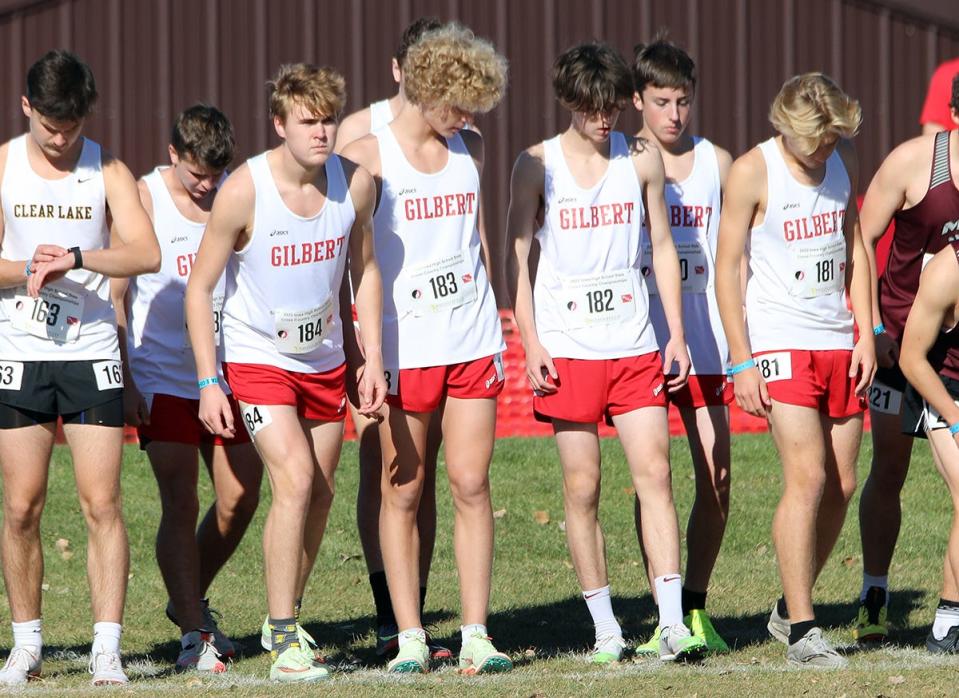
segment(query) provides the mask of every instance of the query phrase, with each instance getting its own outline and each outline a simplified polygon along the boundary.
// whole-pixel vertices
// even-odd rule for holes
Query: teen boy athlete
[[[713,627],[705,608],[710,577],[721,547],[729,509],[730,465],[730,434],[728,405],[734,396],[725,374],[729,354],[715,299],[715,260],[723,185],[732,161],[729,153],[704,138],[686,133],[696,86],[695,64],[685,51],[663,39],[637,48],[632,71],[635,89],[633,101],[643,118],[643,127],[638,136],[657,146],[663,158],[666,179],[665,196],[669,222],[681,266],[683,324],[691,366],[688,383],[678,391],[667,393],[667,400],[676,404],[688,435],[696,482],[696,495],[687,526],[686,572],[682,592],[684,622],[696,636],[702,637],[710,651],[725,652],[730,648]],[[671,335],[649,261],[647,283],[650,293],[650,316],[661,352],[665,350]],[[656,633],[648,643],[637,648],[637,653],[657,653],[658,639]],[[636,499],[636,529],[641,532],[641,509]]]
[[[196,104],[176,117],[168,149],[171,166],[157,168],[139,181],[140,200],[153,222],[163,259],[160,272],[111,282],[124,362],[126,422],[136,428],[158,482],[162,512],[156,540],[156,556],[170,599],[166,614],[182,629],[181,648],[175,670],[225,671],[223,659],[235,655],[233,643],[219,629],[205,596],[210,584],[237,547],[257,507],[262,466],[246,432],[241,429],[231,441],[209,434],[198,419],[199,393],[183,308],[186,285],[215,196],[234,153],[233,129],[225,115],[214,107]],[[199,501],[197,492],[198,456],[202,457],[213,483],[216,499],[197,528]],[[219,347],[219,322],[223,296],[222,280],[214,295],[215,330]],[[230,397],[235,419],[240,417],[234,400]]]
[[[659,656],[665,661],[701,655],[706,645],[683,625],[678,524],[670,484],[666,391],[683,387],[690,367],[682,328],[679,264],[670,232],[663,196],[664,172],[659,150],[644,139],[629,139],[612,129],[633,93],[632,75],[622,58],[606,44],[592,43],[573,47],[555,59],[552,82],[559,103],[572,114],[568,130],[521,153],[514,166],[508,221],[508,278],[526,357],[527,376],[534,391],[535,416],[552,422],[563,471],[567,538],[574,566],[597,633],[592,662],[618,662],[626,645],[612,610],[603,537],[598,515],[601,469],[596,423],[604,417],[616,426],[641,504],[644,543],[653,573],[660,615]],[[648,292],[641,270],[646,263],[641,242],[641,221],[648,216],[652,256],[670,336],[661,359],[648,312]],[[536,219],[544,223],[535,235],[541,247],[534,290],[530,280],[528,260]],[[676,361],[679,373],[666,384],[662,369]]]
[[[833,649],[816,623],[812,603],[812,588],[840,533],[849,499],[855,491],[855,467],[861,438],[863,409],[859,400],[873,378],[875,359],[870,308],[868,266],[856,223],[856,157],[851,141],[861,122],[861,107],[821,73],[809,73],[788,79],[771,105],[770,121],[779,134],[734,161],[726,187],[716,265],[716,291],[723,324],[729,343],[736,400],[747,413],[767,418],[783,466],[784,489],[772,526],[784,595],[773,609],[768,627],[772,635],[788,645],[786,656],[791,663],[824,668],[846,666],[846,660]],[[747,245],[750,254],[744,318],[741,269]],[[854,346],[854,320],[860,335]],[[847,308],[847,287],[854,313]]]
[[[98,95],[91,69],[68,51],[50,51],[30,67],[21,108],[29,123],[28,132],[0,146],[2,221],[0,244],[0,465],[3,479],[3,572],[13,625],[14,646],[0,674],[0,684],[21,684],[41,670],[41,588],[43,565],[39,526],[45,500],[49,462],[59,416],[72,456],[79,499],[88,527],[88,573],[94,625],[90,665],[94,685],[127,683],[118,652],[128,576],[129,554],[119,491],[123,433],[122,377],[116,327],[107,279],[158,271],[161,253],[138,196],[135,181],[126,166],[81,134]],[[110,222],[116,236],[110,245]]]
[[[339,320],[338,300],[348,249],[367,366],[359,381],[360,411],[370,415],[380,407],[386,391],[380,355],[380,281],[372,244],[373,181],[363,169],[333,154],[337,116],[344,102],[344,79],[330,69],[300,64],[282,67],[273,83],[269,109],[282,144],[248,161],[226,181],[217,197],[188,284],[186,298],[187,319],[197,367],[201,420],[212,434],[233,438],[237,428],[230,403],[219,385],[214,336],[213,295],[222,272],[227,268],[223,321],[224,371],[240,406],[243,420],[268,470],[274,496],[263,535],[272,658],[271,678],[277,681],[314,681],[328,677],[328,669],[316,660],[294,612],[319,549],[333,496],[333,475],[339,458],[346,404],[342,324]]]

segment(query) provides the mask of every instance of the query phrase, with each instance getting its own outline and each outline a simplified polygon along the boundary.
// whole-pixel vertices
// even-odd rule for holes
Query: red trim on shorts
[[[856,396],[855,389],[858,378],[848,376],[853,350],[779,350],[754,353],[754,358],[758,359],[764,355],[772,353],[789,352],[791,361],[791,378],[766,383],[770,399],[783,403],[815,409],[826,416],[837,419],[860,414],[867,408],[865,397]]]
[[[165,394],[154,394],[150,406],[150,424],[137,426],[137,432],[140,440],[186,444],[198,447],[202,443],[211,443],[218,446],[228,446],[249,443],[250,439],[246,430],[242,428],[242,419],[236,399],[231,395],[226,396],[230,403],[236,428],[234,438],[228,439],[208,432],[198,417],[199,401]]]
[[[696,409],[704,407],[723,406],[731,404],[735,398],[732,382],[724,375],[704,374],[706,375],[690,375],[687,384],[677,391],[672,393],[667,393],[668,402],[682,408],[692,408]],[[667,382],[676,376],[671,375],[667,378]]]
[[[661,356],[657,350],[639,356],[599,360],[554,358],[553,362],[558,374],[557,392],[541,396],[536,395],[533,400],[534,416],[539,421],[549,422],[555,419],[580,423],[596,423],[604,419],[611,424],[611,417],[646,407],[666,407],[667,402]]]
[[[389,405],[410,412],[431,412],[437,409],[445,397],[461,399],[477,399],[496,398],[503,390],[505,379],[500,353],[495,355],[445,366],[400,369],[396,378],[390,375],[387,400]]]
[[[306,419],[330,422],[344,421],[346,413],[345,363],[329,371],[314,373],[295,372],[268,365],[228,362],[224,362],[223,367],[226,379],[237,400],[247,404],[264,405],[288,405],[296,407],[298,415]]]

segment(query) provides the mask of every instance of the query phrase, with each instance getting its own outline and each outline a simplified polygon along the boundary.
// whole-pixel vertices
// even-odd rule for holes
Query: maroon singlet
[[[952,180],[949,146],[950,132],[936,133],[929,188],[921,201],[909,209],[897,211],[894,217],[895,229],[886,268],[879,281],[879,300],[882,321],[888,334],[900,343],[908,314],[917,292],[925,255],[932,256],[950,244],[950,238],[959,236],[959,192]]]

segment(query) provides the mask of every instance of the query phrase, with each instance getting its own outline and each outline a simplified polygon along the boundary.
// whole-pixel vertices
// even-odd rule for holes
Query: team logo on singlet
[[[959,233],[959,219],[955,220],[946,222],[943,226],[941,233],[942,236],[948,235],[951,233]],[[954,238],[959,237],[959,236],[954,236],[950,238],[950,242]]]

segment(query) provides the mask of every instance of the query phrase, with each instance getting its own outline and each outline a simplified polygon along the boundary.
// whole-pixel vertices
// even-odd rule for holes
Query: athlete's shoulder
[[[543,143],[538,143],[519,153],[514,164],[513,171],[513,177],[516,182],[536,181],[542,184],[545,171],[545,151]]]
[[[477,159],[481,159],[484,151],[484,141],[482,135],[477,131],[469,129],[460,129],[459,134],[463,141],[465,147],[472,156]]]
[[[741,194],[744,190],[753,189],[757,196],[761,195],[760,187],[765,184],[766,176],[766,164],[765,159],[759,146],[755,146],[732,162],[726,184],[727,191],[737,190]]]
[[[243,162],[223,183],[214,200],[214,207],[224,208],[241,205],[252,205],[255,199],[255,189],[252,172],[248,162]]]
[[[336,152],[343,152],[346,147],[356,140],[370,133],[372,120],[371,115],[371,110],[368,106],[346,116],[339,125],[337,135]]]
[[[906,178],[920,173],[918,168],[925,163],[931,163],[937,134],[929,133],[920,135],[909,139],[896,146],[886,157],[880,166],[881,170],[898,174]],[[925,178],[929,175],[926,168],[922,168],[921,176]]]
[[[340,156],[340,160],[349,191],[356,207],[361,208],[367,204],[367,200],[375,197],[374,181],[372,176],[363,166],[344,156]]]
[[[370,169],[373,163],[379,162],[379,145],[378,138],[373,134],[367,133],[344,147],[340,154],[342,158],[346,159]]]
[[[721,171],[728,171],[732,164],[733,160],[732,156],[729,151],[718,145],[712,142],[710,142],[716,157],[718,165]]]

